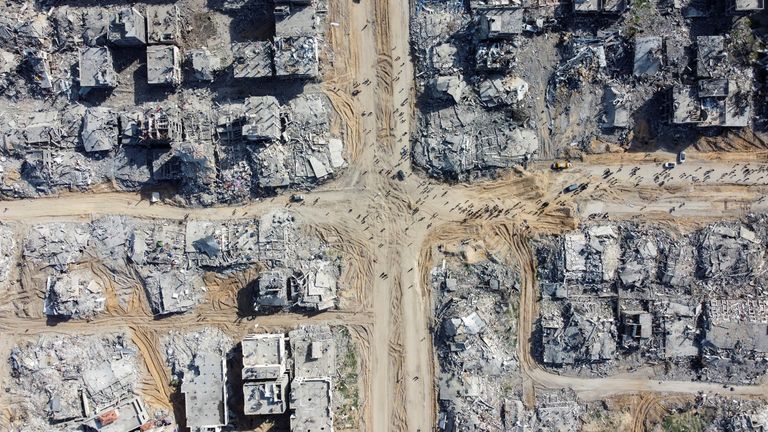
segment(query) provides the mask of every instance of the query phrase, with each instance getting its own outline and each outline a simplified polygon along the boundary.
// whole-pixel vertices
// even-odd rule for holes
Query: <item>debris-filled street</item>
[[[768,355],[765,278],[768,242],[768,155],[765,144],[765,18],[761,1],[714,2],[638,0],[569,2],[297,0],[188,0],[132,3],[10,0],[0,8],[0,294],[0,430],[16,432],[416,431],[768,431]]]

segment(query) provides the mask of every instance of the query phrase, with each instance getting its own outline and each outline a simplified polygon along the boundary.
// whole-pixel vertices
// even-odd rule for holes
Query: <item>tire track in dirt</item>
[[[362,419],[363,423],[360,428],[361,431],[369,430],[367,426],[372,424],[371,397],[371,348],[372,332],[369,325],[351,325],[346,327],[350,330],[350,334],[355,342],[359,353],[360,362],[359,366],[360,374],[360,409],[363,414]]]
[[[404,352],[402,318],[402,286],[399,274],[394,277],[392,284],[392,291],[390,301],[390,338],[388,351],[389,353],[390,377],[392,388],[393,405],[391,413],[391,419],[390,423],[393,430],[404,431],[408,430],[407,423],[407,415],[405,402],[406,398],[405,391]]]
[[[132,342],[138,347],[144,364],[144,368],[151,378],[149,382],[142,380],[141,385],[141,393],[154,405],[162,407],[172,411],[170,400],[171,393],[169,385],[169,380],[162,360],[158,351],[160,346],[159,339],[154,331],[149,330],[136,326],[130,326]]]
[[[373,278],[373,259],[374,255],[362,233],[347,226],[341,226],[329,224],[312,224],[304,227],[310,235],[318,237],[327,245],[341,254],[344,265],[339,283],[352,295],[353,304],[345,305],[344,310],[369,310],[372,305],[372,299],[368,289],[369,283]]]

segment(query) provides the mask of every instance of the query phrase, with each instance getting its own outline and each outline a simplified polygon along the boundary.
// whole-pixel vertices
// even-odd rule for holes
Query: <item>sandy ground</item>
[[[152,321],[144,300],[138,299],[128,311],[115,308],[89,322],[68,322],[50,326],[43,316],[20,319],[5,311],[0,314],[0,356],[7,357],[10,339],[41,333],[90,333],[123,329],[130,332],[141,350],[146,370],[142,392],[156,404],[168,404],[168,372],[162,364],[156,337],[167,330],[219,325],[236,339],[253,330],[253,325],[272,329],[307,322],[323,322],[349,325],[361,348],[364,365],[361,430],[388,431],[426,431],[434,429],[436,414],[429,291],[425,276],[431,263],[428,250],[444,238],[493,236],[501,247],[510,249],[524,271],[520,313],[520,341],[529,341],[536,313],[535,268],[526,237],[543,232],[560,232],[575,227],[583,217],[601,214],[620,219],[643,215],[644,219],[674,220],[680,223],[698,223],[705,219],[733,217],[764,208],[765,185],[762,170],[768,170],[768,157],[743,152],[722,157],[706,153],[689,155],[686,164],[665,172],[659,164],[675,157],[669,154],[615,154],[588,158],[563,173],[552,173],[544,163],[496,179],[468,185],[444,185],[413,172],[400,150],[408,146],[414,95],[408,43],[408,2],[330,0],[329,21],[340,24],[329,28],[333,54],[323,87],[343,123],[337,125],[348,142],[350,167],[340,178],[306,195],[304,204],[291,204],[285,196],[236,207],[185,209],[161,204],[151,205],[139,194],[110,192],[65,195],[44,199],[0,203],[0,219],[25,224],[55,220],[89,220],[108,213],[147,218],[210,218],[256,217],[278,207],[295,211],[300,221],[340,245],[354,270],[345,276],[351,293],[345,309],[310,317],[286,314],[260,317],[250,321],[238,318],[232,288],[223,282],[207,303],[190,313]],[[543,371],[531,357],[528,342],[519,345],[526,406],[533,406],[536,388],[572,388],[587,400],[642,391],[657,394],[723,391],[721,386],[699,383],[651,381],[644,377],[585,379],[560,376]],[[766,394],[766,386],[736,387],[731,395]],[[563,188],[572,183],[589,183],[585,191],[564,195]],[[482,210],[495,207],[508,212],[492,217]],[[391,177],[400,168],[407,176],[401,183]],[[0,376],[5,376],[7,363],[0,361]],[[740,175],[728,175],[735,168]]]

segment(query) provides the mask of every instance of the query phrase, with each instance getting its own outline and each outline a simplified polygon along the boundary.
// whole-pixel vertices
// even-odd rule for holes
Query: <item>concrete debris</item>
[[[99,152],[112,150],[118,144],[118,116],[108,108],[94,107],[87,109],[83,120],[83,126],[81,134],[84,147],[86,152]]]
[[[742,222],[716,223],[689,234],[681,235],[659,227],[625,222],[606,225],[591,225],[558,237],[542,240],[537,247],[541,291],[543,296],[540,319],[541,335],[540,360],[549,367],[586,374],[613,374],[651,364],[666,363],[664,377],[734,383],[751,383],[765,373],[768,360],[768,318],[761,313],[767,292],[762,288],[762,262],[768,230],[764,216],[753,216]],[[690,358],[698,358],[700,366],[691,368]]]
[[[433,338],[439,366],[436,374],[442,430],[456,430],[460,427],[476,430],[501,430],[504,416],[499,417],[499,412],[505,412],[510,404],[521,401],[522,391],[516,347],[517,323],[509,313],[517,307],[517,300],[514,292],[519,289],[519,277],[516,269],[491,261],[486,261],[473,264],[463,264],[454,257],[447,255],[442,264],[432,270],[432,284],[436,294],[434,307],[436,324]]]
[[[102,217],[89,224],[57,223],[35,225],[25,234],[22,251],[24,262],[24,282],[47,294],[44,307],[46,315],[76,318],[90,318],[104,310],[108,289],[117,291],[119,302],[129,301],[133,286],[138,283],[144,288],[153,312],[159,315],[185,312],[192,309],[204,299],[206,290],[203,276],[206,271],[227,274],[258,266],[264,267],[264,272],[246,292],[252,297],[256,310],[302,309],[320,311],[336,308],[342,263],[319,238],[306,234],[290,213],[272,211],[255,220],[235,219],[226,221],[188,220],[183,222],[166,220],[148,221],[123,217]],[[15,257],[12,234],[1,264],[5,264],[0,281],[8,279]],[[101,278],[100,267],[113,277],[108,281]]]
[[[206,48],[189,50],[187,54],[194,78],[200,81],[213,81],[216,73],[217,73],[223,68],[219,57],[213,54]]]
[[[131,399],[139,378],[136,347],[121,334],[97,336],[42,336],[22,343],[12,349],[10,355],[11,379],[7,390],[15,396],[19,403],[13,407],[15,414],[12,421],[17,423],[23,430],[65,432],[94,420],[91,413],[100,413],[115,408],[116,402]],[[143,417],[142,424],[149,423]]]
[[[146,28],[148,43],[153,44],[176,44],[180,42],[179,9],[174,3],[173,5],[148,5],[146,9]]]
[[[111,14],[108,32],[108,39],[110,43],[120,46],[142,46],[147,44],[147,30],[145,17],[135,8],[125,8]]]
[[[179,48],[175,46],[152,45],[147,47],[147,72],[149,84],[174,85],[178,85],[181,81],[181,56]]]

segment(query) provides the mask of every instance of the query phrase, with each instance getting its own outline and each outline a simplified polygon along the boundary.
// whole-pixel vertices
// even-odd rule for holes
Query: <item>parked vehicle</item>
[[[570,162],[566,161],[555,161],[551,166],[552,169],[558,171],[567,169],[571,167],[572,166]]]
[[[676,163],[674,162],[667,162],[663,164],[663,168],[666,169],[671,169],[675,167],[676,165]]]

